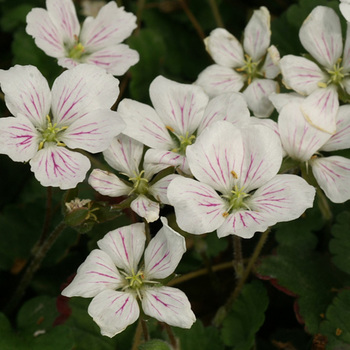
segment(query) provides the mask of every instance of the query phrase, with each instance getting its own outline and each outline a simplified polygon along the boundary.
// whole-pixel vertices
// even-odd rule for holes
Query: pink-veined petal
[[[208,103],[209,99],[202,89],[201,87],[191,84],[182,84],[172,81],[161,76],[156,77],[150,85],[150,96],[155,110],[165,125],[171,127],[174,133],[185,137],[193,134],[202,120],[204,111]]]
[[[269,98],[270,95],[279,91],[279,86],[277,82],[273,80],[265,79],[256,79],[244,90],[243,94],[247,102],[249,108],[253,113],[256,117],[265,118],[269,117],[275,108]]]
[[[333,9],[323,6],[317,6],[308,16],[301,27],[299,33],[300,40],[305,49],[323,66],[329,69],[332,69],[334,65],[342,54],[342,35],[340,22],[339,18]]]
[[[166,128],[164,123],[153,108],[145,104],[129,99],[123,99],[118,106],[118,112],[126,124],[127,126],[123,133],[148,146],[153,148],[167,150],[176,147],[169,133]]]
[[[319,89],[319,83],[321,82],[326,83],[328,79],[327,75],[313,62],[305,58],[292,55],[287,55],[282,57],[279,64],[283,78],[283,82],[286,87],[294,90],[300,94],[305,95],[309,95],[314,91]]]
[[[110,109],[117,98],[119,93],[119,81],[103,69],[96,66],[86,64],[82,64],[61,74],[55,81],[52,88],[52,107],[53,121],[60,126],[67,126],[88,113],[98,109]]]
[[[344,51],[342,60],[342,64],[343,68],[342,73],[348,73],[350,70],[350,27],[349,23],[347,23],[347,27],[346,38],[344,47]],[[349,16],[350,14],[350,2],[348,6],[349,8]]]
[[[244,37],[243,46],[245,51],[255,62],[259,61],[266,52],[268,47],[270,43],[271,32],[270,27],[270,14],[267,8],[262,6],[259,10],[255,10],[253,14],[244,31]]]
[[[222,28],[215,28],[210,34],[204,41],[207,50],[213,59],[218,65],[230,68],[235,68],[244,66],[244,54],[242,46],[240,42],[230,33],[226,30]]]
[[[278,49],[273,45],[272,45],[268,48],[266,58],[263,65],[262,70],[266,79],[274,79],[280,72],[279,61],[280,63],[280,55]]]
[[[26,117],[37,127],[44,127],[47,121],[46,117],[50,110],[51,102],[51,94],[48,84],[46,80],[36,67],[32,66],[21,66],[17,65],[7,70],[0,70],[0,82],[1,88],[5,96],[6,105],[10,111],[15,117],[20,114]]]
[[[114,1],[111,1],[101,8],[96,18],[90,17],[86,18],[82,26],[80,38],[81,42],[87,50],[95,51],[101,48],[106,48],[119,43],[131,35],[132,31],[136,28],[136,16],[133,14],[125,11],[123,7],[118,7]]]
[[[120,118],[116,112],[106,109],[102,109],[89,112],[87,114],[76,120],[62,133],[61,141],[65,143],[69,148],[73,149],[77,148],[85,150],[91,153],[97,153],[106,150],[109,146],[113,138],[117,135],[124,129],[125,125],[121,118]]]
[[[283,107],[289,103],[291,102],[295,102],[300,104],[304,99],[304,96],[300,95],[296,93],[272,93],[269,97],[270,101],[271,101],[278,112],[280,113]]]
[[[79,62],[71,58],[67,57],[61,57],[63,58],[58,58],[57,63],[60,66],[69,69],[71,69],[75,67],[80,64]]]
[[[188,162],[193,175],[200,181],[205,183],[224,194],[230,193],[237,180],[241,175],[241,166],[244,155],[242,137],[240,129],[234,125],[226,121],[218,121],[205,129],[193,145],[187,147],[186,153]]]
[[[160,209],[159,203],[155,202],[148,198],[144,195],[138,195],[137,198],[132,201],[130,205],[130,208],[141,217],[145,219],[148,223],[156,221],[159,217],[159,213]]]
[[[70,151],[64,147],[60,147],[53,144],[38,151],[38,153],[30,160],[31,170],[34,172],[35,176],[42,186],[60,187],[62,189],[66,189],[75,188],[79,182],[82,182],[85,178],[87,172],[91,165],[89,159],[85,156],[77,152]]]
[[[175,179],[169,184],[167,194],[169,201],[174,207],[176,216],[176,220],[180,228],[188,232],[195,234],[201,234],[214,231],[223,223],[225,219],[223,215],[226,211],[227,203],[217,194],[213,188],[206,184],[188,178],[180,177]]]
[[[122,44],[117,45],[101,49],[87,56],[85,62],[90,64],[94,64],[104,69],[113,75],[121,76],[132,66],[136,64],[139,60],[139,56],[138,52],[134,50],[129,48],[129,46]]]
[[[91,186],[98,192],[103,195],[106,195],[112,197],[117,197],[121,196],[126,195],[132,190],[131,186],[126,185],[124,182],[119,179],[116,175],[106,171],[98,169],[94,169],[90,175],[88,181]]]
[[[72,297],[77,296],[89,298],[95,296],[106,289],[111,289],[115,290],[124,286],[124,277],[119,273],[110,257],[103,251],[95,248],[88,256],[84,262],[78,267],[77,273],[72,282],[63,290],[61,294],[67,297]]]
[[[134,323],[139,317],[140,310],[136,298],[132,293],[109,290],[105,290],[93,298],[93,299],[89,305],[88,310],[89,315],[90,315],[100,328],[102,335],[107,336],[111,338],[120,333],[128,326]]]
[[[55,26],[58,30],[61,35],[64,44],[68,44],[70,42],[74,42],[75,37],[79,36],[80,29],[80,25],[77,17],[75,8],[74,3],[70,0],[59,0],[61,1],[53,0],[46,0],[46,4],[48,13]]]
[[[114,138],[107,149],[103,153],[105,159],[109,165],[113,168],[130,177],[134,177],[139,174],[140,170],[139,169],[140,163],[142,158],[144,145],[141,143],[125,135],[121,134]]]
[[[205,69],[199,74],[195,84],[201,86],[208,95],[212,97],[228,92],[239,92],[243,86],[245,79],[244,75],[238,73],[230,68],[214,64],[210,66]]]
[[[194,314],[191,309],[191,306],[186,295],[180,289],[163,286],[161,287],[153,287],[142,289],[142,308],[146,315],[153,317],[159,321],[164,322],[168,325],[183,328],[190,328],[196,319]]]
[[[340,2],[339,7],[340,11],[348,23],[349,21],[350,23],[350,4],[349,0],[340,0]]]
[[[225,93],[215,97],[209,101],[203,117],[197,131],[197,136],[200,135],[203,129],[207,127],[216,121],[222,120],[226,120],[234,124],[240,123],[244,123],[248,122],[250,117],[250,113],[248,109],[247,104],[242,94],[240,93],[230,92],[232,93]]]
[[[144,269],[145,278],[149,280],[156,279],[162,279],[171,275],[175,270],[186,250],[186,246],[184,237],[172,229],[168,224],[167,219],[162,217],[161,219],[163,226],[150,242],[145,251],[144,259],[145,261],[145,271]]]
[[[329,138],[327,142],[322,146],[321,150],[328,151],[341,150],[345,149],[350,148],[350,105],[346,104],[348,105],[343,105],[339,107],[338,113],[336,119],[337,119],[336,124],[336,133]]]
[[[237,175],[237,183],[239,188],[243,189],[246,193],[261,186],[277,174],[280,168],[282,160],[282,148],[280,139],[274,130],[261,124],[251,124],[244,127],[241,131],[243,142],[243,148],[242,152],[243,156],[241,164],[238,164]]]
[[[145,231],[145,223],[136,223],[126,226],[124,226],[109,232],[100,240],[97,243],[100,249],[107,253],[111,258],[113,262],[118,268],[123,269],[127,274],[137,273],[137,267],[143,253],[146,238]]]
[[[310,95],[303,101],[301,105],[301,109],[307,121],[312,125],[317,128],[330,134],[334,134],[336,131],[336,116],[338,112],[339,106],[338,94],[336,88],[333,86],[329,86],[326,88],[321,88],[317,90]]]
[[[300,103],[296,102],[291,102],[282,108],[278,120],[278,127],[283,147],[289,156],[294,159],[301,161],[308,161],[312,156],[315,153],[324,145],[331,136],[331,135],[314,127],[307,122],[302,113],[300,107]]]
[[[312,171],[319,185],[326,195],[332,202],[337,203],[342,203],[350,199],[350,159],[338,156],[330,156],[332,157],[316,158],[311,160],[310,164],[312,167]]]
[[[26,29],[27,34],[31,35],[35,39],[35,44],[49,56],[57,58],[64,57],[66,54],[66,50],[64,44],[64,33],[57,27],[55,22],[46,10],[41,8],[33,8],[27,15],[26,20],[27,24]],[[68,43],[72,45],[74,44],[74,39],[73,36]],[[67,1],[71,4],[74,4],[70,1]]]
[[[155,149],[148,149],[145,155],[144,162],[144,167],[148,169],[148,172],[152,168],[152,173],[158,172],[170,166],[172,166],[184,173],[189,175],[191,174],[186,157],[175,152]]]
[[[170,203],[168,199],[167,194],[168,187],[171,181],[182,175],[172,174],[167,176],[166,176],[156,182],[149,187],[149,193],[161,203],[170,205]]]
[[[30,160],[37,152],[40,141],[40,135],[29,119],[20,115],[16,118],[12,117],[4,118],[0,118],[0,154],[6,154],[14,161],[18,161],[25,162]]]

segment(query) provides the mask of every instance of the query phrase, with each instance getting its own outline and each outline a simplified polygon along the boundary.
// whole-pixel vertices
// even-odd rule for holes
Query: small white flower
[[[181,84],[167,79],[159,75],[150,85],[150,97],[154,108],[142,103],[127,99],[122,100],[118,107],[118,112],[128,127],[122,132],[151,148],[145,153],[145,164],[150,163],[159,170],[171,166],[177,167],[186,174],[190,173],[185,155],[187,146],[193,144],[204,129],[216,121],[221,120],[227,120],[234,124],[249,121],[249,111],[242,95],[238,93],[229,93],[218,96],[210,101],[201,87],[190,84]]]
[[[99,66],[106,70],[113,75],[122,75],[133,65],[139,61],[139,56],[137,52],[121,42],[131,35],[132,31],[136,28],[136,17],[131,13],[125,12],[123,7],[118,8],[115,2],[111,1],[101,8],[96,18],[90,17],[86,18],[81,28],[77,17],[75,8],[72,0],[46,0],[46,4],[47,10],[40,8],[35,8],[31,10],[27,16],[27,25],[26,29],[27,33],[33,37],[37,46],[41,49],[49,56],[57,58],[60,66],[70,69],[81,63],[87,63]]]
[[[302,95],[307,97],[302,104],[301,108],[304,116],[309,123],[323,131],[332,134],[336,132],[336,116],[339,106],[338,97],[348,99],[350,91],[350,43],[349,26],[348,29],[345,44],[343,50],[342,32],[339,18],[333,9],[322,6],[317,6],[305,20],[299,32],[299,37],[303,46],[314,59],[316,63],[306,58],[292,55],[284,56],[280,61],[280,66],[283,77],[284,84]]]
[[[69,286],[62,291],[62,295],[69,297],[78,296],[89,298],[93,298],[88,309],[89,314],[99,326],[102,334],[111,337],[121,332],[129,325],[133,323],[139,318],[140,311],[138,299],[145,314],[173,326],[184,328],[190,328],[195,320],[190,304],[185,294],[178,289],[161,285],[158,281],[167,277],[173,273],[186,250],[184,238],[168,226],[165,218],[161,218],[163,227],[151,241],[144,251],[145,240],[145,226],[142,222],[119,228],[106,234],[104,238],[97,243],[100,249],[93,250],[78,270],[76,276]],[[139,263],[144,252],[144,264]]]
[[[190,169],[198,181],[187,178],[178,178],[173,180],[168,187],[168,199],[175,209],[177,223],[181,229],[194,234],[201,234],[217,230],[218,237],[222,237],[232,234],[245,238],[251,238],[256,231],[261,232],[280,221],[289,221],[297,218],[308,208],[312,206],[315,193],[315,189],[298,176],[292,175],[276,175],[280,168],[282,157],[282,151],[279,138],[273,130],[262,125],[254,125],[248,124],[244,127],[239,128],[229,123],[222,121],[218,121],[203,132],[194,145],[188,147],[187,154]]]
[[[98,193],[112,197],[126,196],[131,196],[133,199],[130,205],[132,210],[142,217],[148,222],[156,221],[159,217],[160,207],[158,203],[169,204],[166,194],[168,184],[178,175],[169,175],[162,178],[157,181],[151,181],[155,173],[155,168],[146,163],[143,170],[140,170],[140,165],[143,154],[143,144],[124,135],[120,135],[113,139],[109,148],[103,152],[105,159],[110,166],[128,178],[128,181],[123,181],[116,175],[112,173],[98,169],[94,169],[89,178],[89,183]]]
[[[234,92],[243,91],[243,94],[247,101],[249,107],[257,117],[267,117],[273,112],[273,106],[267,97],[272,93],[278,92],[279,88],[278,83],[273,80],[279,73],[278,60],[279,62],[279,53],[275,46],[269,46],[271,33],[270,28],[270,14],[266,7],[262,7],[258,10],[254,11],[253,15],[246,27],[244,33],[243,45],[231,34],[227,30],[220,28],[213,30],[205,40],[206,49],[212,57],[215,62],[215,64],[208,67],[199,75],[196,84],[202,87],[208,95],[212,97],[227,92]]]
[[[102,69],[91,65],[81,65],[73,69],[65,72],[56,79],[51,91],[46,80],[35,66],[16,66],[6,71],[0,69],[0,84],[5,96],[6,105],[14,117],[0,118],[0,153],[8,155],[12,160],[25,162],[29,161],[32,171],[43,186],[51,186],[67,189],[76,187],[77,183],[83,181],[90,166],[89,158],[80,153],[71,150],[80,149],[93,153],[101,152],[108,147],[113,137],[119,134],[125,126],[122,120],[118,117],[117,113],[109,110],[119,95],[119,81]]]

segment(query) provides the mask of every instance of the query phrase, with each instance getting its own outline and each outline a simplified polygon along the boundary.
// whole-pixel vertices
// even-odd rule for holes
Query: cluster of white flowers
[[[339,18],[332,9],[320,6],[315,8],[300,29],[300,41],[314,60],[288,55],[281,58],[276,48],[270,45],[270,14],[264,6],[255,11],[244,32],[243,44],[224,29],[215,29],[205,40],[205,46],[216,63],[201,72],[195,84],[181,84],[159,76],[154,79],[149,90],[153,107],[128,99],[122,99],[115,112],[110,109],[119,95],[119,81],[112,75],[122,75],[139,60],[138,53],[121,43],[136,28],[136,17],[111,2],[102,7],[97,16],[86,18],[81,29],[72,0],[47,0],[47,10],[35,8],[27,15],[27,31],[46,54],[58,59],[58,64],[68,69],[57,78],[50,91],[47,81],[34,66],[17,66],[0,73],[0,82],[7,106],[13,116],[0,119],[0,153],[6,154],[15,161],[29,162],[35,176],[43,186],[54,186],[63,189],[74,188],[85,179],[91,165],[83,150],[92,153],[102,152],[106,161],[117,173],[94,169],[88,177],[89,184],[100,193],[111,197],[128,196],[132,210],[149,223],[159,219],[161,205],[173,205],[179,227],[193,235],[216,231],[219,238],[233,234],[247,239],[279,222],[296,219],[314,204],[315,188],[297,173],[279,174],[284,157],[290,157],[299,165],[309,166],[320,187],[331,201],[339,203],[350,199],[350,160],[339,156],[320,156],[322,151],[329,152],[350,147],[350,105],[339,106],[339,97],[350,96],[350,34],[343,45]],[[135,224],[109,232],[98,244],[100,249],[93,250],[79,269],[75,279],[62,293],[67,296],[93,297],[88,311],[100,327],[102,334],[112,337],[139,318],[141,303],[144,313],[170,325],[188,328],[196,321],[187,298],[179,289],[161,286],[160,280],[172,274],[185,251],[185,239],[169,227],[166,220],[162,219],[163,227],[145,248],[145,224]],[[280,94],[276,77],[281,73],[286,88],[294,89],[294,93]],[[278,122],[268,119],[275,107],[279,111]],[[174,174],[163,176],[162,171],[173,166]],[[341,10],[348,13],[349,1],[343,1]]]

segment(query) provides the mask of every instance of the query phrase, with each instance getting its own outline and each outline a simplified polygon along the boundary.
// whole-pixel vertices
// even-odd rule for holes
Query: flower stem
[[[145,320],[141,318],[141,324],[144,337],[145,342],[149,341],[150,337],[149,338],[148,328]]]
[[[242,251],[242,247],[241,238],[235,235],[233,236],[234,252],[234,267],[236,275],[236,279],[239,280],[242,278],[244,271],[243,256]]]
[[[31,262],[26,269],[19,284],[10,301],[7,305],[5,311],[9,315],[17,306],[21,300],[34,275],[39,268],[47,253],[50,249],[63,230],[66,228],[66,224],[62,221],[51,233],[43,243],[38,249],[33,258]]]
[[[170,342],[171,345],[174,350],[179,349],[178,342],[173,332],[172,328],[168,324],[164,323],[165,329],[169,338]]]
[[[204,32],[199,23],[191,11],[188,7],[186,2],[183,0],[179,0],[180,3],[184,11],[191,22],[197,33],[202,41],[203,40],[205,39],[205,35]]]
[[[262,233],[260,238],[249,261],[247,266],[244,271],[242,276],[239,280],[233,292],[227,301],[225,305],[220,308],[217,312],[214,318],[213,322],[216,327],[220,326],[228,313],[231,309],[234,302],[238,297],[256,262],[265,243],[268,237],[270,230],[271,229],[267,229],[266,231]]]
[[[209,0],[209,2],[211,9],[213,13],[214,18],[216,22],[217,27],[224,27],[223,21],[220,14],[216,1],[217,0]]]
[[[142,329],[141,318],[140,318],[136,329],[133,341],[132,349],[130,350],[138,350],[140,343],[140,341],[142,333]]]

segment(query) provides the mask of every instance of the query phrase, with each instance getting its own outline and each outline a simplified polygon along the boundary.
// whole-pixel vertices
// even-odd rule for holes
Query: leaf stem
[[[183,0],[178,0],[184,11],[187,16],[191,22],[201,40],[203,40],[205,39],[205,35],[203,29],[202,29],[200,24],[195,17],[187,5],[187,3]]]
[[[220,14],[216,1],[217,0],[209,0],[209,2],[214,18],[216,22],[217,27],[224,27],[223,21]]]

